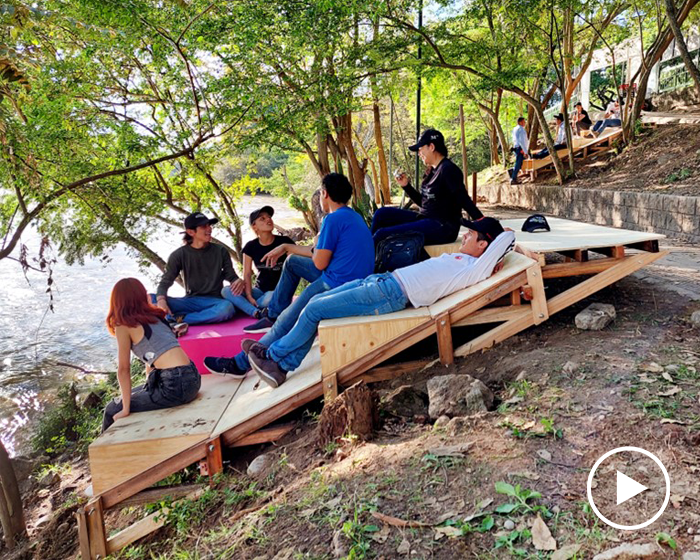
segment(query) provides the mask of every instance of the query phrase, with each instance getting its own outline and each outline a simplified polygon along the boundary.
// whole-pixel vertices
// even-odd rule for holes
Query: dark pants
[[[201,386],[201,377],[193,363],[187,365],[161,370],[155,369],[149,375],[145,384],[132,390],[131,394],[130,413],[144,412],[168,408],[188,403],[195,399]],[[106,406],[103,417],[102,432],[108,429],[114,422],[113,417],[124,408],[120,397],[112,401]]]
[[[576,130],[579,135],[580,135],[583,130],[589,130],[593,124],[589,123],[581,122],[577,122],[576,125]]]
[[[533,159],[542,159],[546,157],[550,154],[549,150],[545,146],[545,148],[536,154],[532,155]],[[559,150],[567,147],[567,143],[559,143],[561,144],[556,144],[554,145],[554,149],[558,151]]]
[[[423,234],[425,239],[425,245],[434,245],[450,243],[455,241],[459,232],[459,224],[446,224],[434,219],[426,218],[413,211],[390,207],[381,207],[374,214],[371,226],[375,246],[382,240],[391,235],[418,232]]]
[[[522,162],[523,162],[525,154],[522,148],[513,148],[513,152],[515,153],[515,163],[511,177],[511,181],[517,182],[518,174],[522,166]]]

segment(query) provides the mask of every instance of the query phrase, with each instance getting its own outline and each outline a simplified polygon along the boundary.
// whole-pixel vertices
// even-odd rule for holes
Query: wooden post
[[[450,314],[448,310],[436,317],[435,321],[436,323],[439,355],[441,363],[446,366],[452,364],[454,360],[453,346],[451,329]]]
[[[338,393],[338,384],[337,377],[336,373],[333,373],[329,375],[323,375],[322,380],[323,386],[324,402],[324,406],[329,404],[331,402],[337,397]]]
[[[23,513],[21,498],[14,470],[8,454],[2,442],[0,442],[0,519],[7,548],[11,550],[15,546],[16,538],[26,534],[26,528]]]
[[[459,109],[459,116],[461,131],[461,142],[462,154],[463,172],[465,188],[469,189],[468,188],[468,179],[469,175],[468,170],[468,165],[466,145],[465,130],[465,122],[464,117],[463,104],[460,104]]]
[[[91,558],[98,559],[104,559],[107,555],[107,541],[104,520],[104,514],[102,500],[100,495],[90,501],[85,508],[85,513],[87,517],[88,540]]]
[[[477,174],[475,171],[472,175],[472,199],[475,204],[476,204],[477,200]]]
[[[77,520],[78,529],[79,547],[80,553],[82,560],[91,560],[91,556],[89,538],[88,523],[84,508],[80,508],[76,513],[75,516]]]
[[[206,458],[204,462],[206,466],[206,475],[210,477],[210,482],[212,477],[223,470],[221,439],[218,437],[207,442],[206,449]]]

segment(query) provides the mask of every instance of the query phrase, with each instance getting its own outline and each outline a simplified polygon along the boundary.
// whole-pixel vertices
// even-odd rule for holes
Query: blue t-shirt
[[[373,239],[369,229],[360,215],[349,207],[343,206],[325,217],[322,224],[316,248],[329,250],[333,253],[328,267],[323,271],[322,278],[330,287],[334,288],[350,281],[365,278],[373,273],[375,256]]]

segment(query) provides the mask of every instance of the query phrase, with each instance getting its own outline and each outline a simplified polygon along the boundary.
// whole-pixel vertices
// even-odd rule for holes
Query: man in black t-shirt
[[[390,235],[418,232],[424,235],[425,245],[445,244],[455,241],[458,235],[463,208],[473,220],[484,217],[467,193],[462,172],[457,165],[447,157],[448,153],[442,133],[433,129],[428,129],[421,136],[417,143],[408,149],[417,153],[429,170],[424,177],[419,192],[410,184],[407,174],[402,173],[396,177],[398,183],[419,209],[418,213],[388,206],[378,209],[373,216],[371,228],[375,245]]]
[[[272,217],[275,210],[270,206],[265,206],[252,212],[249,217],[249,222],[256,235],[256,239],[249,241],[242,250],[243,254],[244,281],[245,287],[243,294],[236,295],[227,287],[222,290],[221,295],[238,309],[250,316],[260,319],[260,311],[268,305],[277,284],[280,278],[285,257],[280,258],[273,266],[267,266],[263,260],[264,256],[277,247],[283,244],[294,244],[293,240],[288,237],[273,234],[274,224]],[[253,263],[258,272],[257,281],[253,287],[252,281],[252,269]]]

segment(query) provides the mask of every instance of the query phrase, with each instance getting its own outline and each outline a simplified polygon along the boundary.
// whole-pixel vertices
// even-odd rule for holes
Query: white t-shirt
[[[608,104],[608,105],[606,109],[606,114],[607,112],[610,116],[607,118],[614,119],[620,119],[620,109],[618,105],[616,108],[616,103],[613,101]]]
[[[482,255],[478,258],[460,253],[444,254],[407,267],[395,270],[393,273],[399,280],[413,306],[418,307],[431,305],[440,299],[479,282],[489,277],[492,273],[495,266],[515,246],[515,236],[513,232],[507,231],[502,233],[493,241]]]

